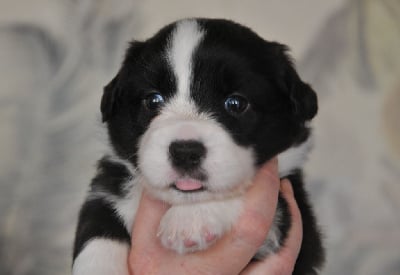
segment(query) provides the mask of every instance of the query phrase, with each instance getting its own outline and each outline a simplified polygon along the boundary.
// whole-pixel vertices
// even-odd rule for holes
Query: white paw
[[[205,249],[211,245],[227,231],[230,229],[236,215],[227,215],[222,212],[224,208],[218,207],[214,204],[209,203],[207,204],[187,205],[175,206],[171,207],[164,216],[161,221],[159,231],[159,236],[164,247],[174,250],[181,254]]]

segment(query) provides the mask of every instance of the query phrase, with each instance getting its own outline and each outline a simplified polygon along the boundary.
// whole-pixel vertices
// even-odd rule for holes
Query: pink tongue
[[[175,183],[176,188],[183,191],[188,191],[201,189],[203,187],[201,183],[199,181],[191,179],[179,179],[181,180],[177,180]]]

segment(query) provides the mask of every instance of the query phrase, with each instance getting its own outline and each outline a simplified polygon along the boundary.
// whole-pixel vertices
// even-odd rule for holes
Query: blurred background
[[[289,45],[302,78],[312,84],[319,96],[320,111],[315,121],[315,148],[306,168],[308,187],[320,223],[326,237],[327,261],[323,274],[400,274],[400,6],[400,0],[302,0],[236,1],[212,0],[194,1],[172,0],[167,1],[45,0],[28,1],[16,0],[1,0],[0,7],[0,274],[70,274],[72,241],[79,208],[94,172],[94,165],[105,145],[101,142],[103,134],[99,117],[99,104],[103,86],[114,76],[130,39],[146,39],[165,24],[180,18],[195,16],[229,18],[249,26],[267,40],[275,40]]]

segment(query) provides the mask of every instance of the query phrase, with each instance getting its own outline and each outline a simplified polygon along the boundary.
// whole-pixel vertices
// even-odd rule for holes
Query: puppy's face
[[[217,20],[192,19],[177,22],[164,28],[152,38],[144,42],[134,42],[129,49],[121,69],[115,78],[105,88],[101,106],[103,121],[107,122],[111,142],[117,154],[123,159],[128,160],[143,178],[143,182],[152,193],[163,200],[174,204],[201,201],[237,195],[245,190],[258,165],[288,148],[305,140],[309,134],[305,122],[313,117],[317,110],[316,96],[309,86],[300,80],[285,52],[286,48],[280,44],[265,41],[248,29],[229,21]]]

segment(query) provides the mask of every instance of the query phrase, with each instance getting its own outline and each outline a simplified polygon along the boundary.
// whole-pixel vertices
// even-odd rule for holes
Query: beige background
[[[42,0],[30,1],[2,0],[0,4],[0,253],[0,274],[66,274],[70,272],[72,240],[78,209],[94,171],[94,164],[104,147],[98,109],[102,87],[110,80],[120,63],[128,40],[147,38],[165,24],[183,17],[197,16],[229,18],[247,25],[267,39],[280,41],[290,46],[302,77],[313,85],[319,95],[320,111],[314,123],[316,136],[315,149],[306,168],[309,190],[320,222],[325,233],[328,258],[323,274],[400,274],[400,8],[400,2],[396,0],[345,0],[323,1],[316,0],[226,1],[154,1],[93,1]]]

